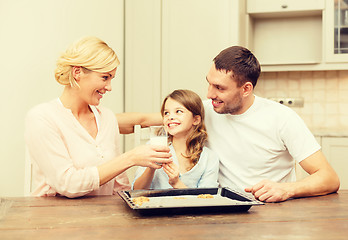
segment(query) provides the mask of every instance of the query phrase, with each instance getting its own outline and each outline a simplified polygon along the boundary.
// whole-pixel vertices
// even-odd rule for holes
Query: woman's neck
[[[87,113],[87,114],[91,112],[91,110],[88,104],[87,104],[83,101],[79,97],[76,91],[79,91],[75,89],[70,87],[71,86],[66,86],[60,98],[61,101],[64,107],[71,110],[73,114],[77,117],[78,117]]]

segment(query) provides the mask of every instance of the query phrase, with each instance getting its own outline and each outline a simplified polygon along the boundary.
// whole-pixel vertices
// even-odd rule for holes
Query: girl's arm
[[[142,127],[146,127],[156,125],[162,125],[162,117],[160,113],[159,112],[157,113],[122,113],[116,114],[116,116],[118,123],[119,129],[121,134],[126,134],[133,133],[134,131],[134,126],[137,125],[141,125]]]
[[[154,175],[156,169],[150,168],[146,168],[142,175],[134,181],[133,188],[134,190],[139,189],[149,189],[151,185]]]

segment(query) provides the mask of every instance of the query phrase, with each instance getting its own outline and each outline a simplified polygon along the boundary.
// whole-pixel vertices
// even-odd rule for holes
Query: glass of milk
[[[165,126],[150,126],[150,144],[153,145],[162,145],[167,146],[168,144],[168,136],[166,131],[164,127]]]

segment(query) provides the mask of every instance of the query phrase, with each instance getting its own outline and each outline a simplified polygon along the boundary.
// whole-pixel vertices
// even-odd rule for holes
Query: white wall
[[[106,41],[116,52],[123,64],[124,28],[123,0],[29,0],[0,0],[0,82],[2,90],[0,96],[1,111],[0,126],[0,196],[19,196],[23,195],[24,171],[24,119],[27,111],[36,104],[53,99],[61,95],[62,87],[55,81],[53,72],[55,67],[55,62],[60,53],[66,49],[69,44],[83,36],[94,35]],[[108,106],[115,112],[123,112],[123,86],[123,65],[117,71],[116,77],[113,81],[113,91],[104,98],[102,104]]]
[[[97,0],[0,0],[0,82],[3,88],[0,99],[2,113],[0,120],[1,133],[0,140],[0,196],[18,196],[23,194],[24,172],[24,118],[27,111],[36,104],[53,99],[60,95],[62,88],[54,79],[53,73],[57,57],[73,41],[85,35],[95,35],[106,41],[118,53],[121,63],[113,83],[113,92],[103,99],[103,104],[109,107],[115,112],[122,112],[124,108],[124,97],[127,104],[125,107],[126,111],[138,111],[149,112],[158,111],[163,97],[173,90],[179,88],[193,89],[204,99],[207,87],[205,77],[216,54],[224,48],[241,42],[243,17],[239,13],[245,6],[245,0]],[[127,54],[124,58],[124,47]],[[123,70],[126,65],[125,74]]]

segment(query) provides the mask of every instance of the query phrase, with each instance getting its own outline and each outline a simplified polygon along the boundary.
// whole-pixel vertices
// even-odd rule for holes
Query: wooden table
[[[240,213],[233,213],[162,216],[142,216],[133,212],[118,195],[114,196],[94,197],[70,199],[59,197],[48,197],[36,198],[32,197],[10,198],[14,202],[5,217],[0,220],[0,239],[64,239],[130,239],[226,239],[295,239],[299,240],[314,239],[348,239],[348,191],[339,191],[339,193],[325,196],[290,200],[280,203],[270,203],[258,206],[253,206],[248,212]]]

